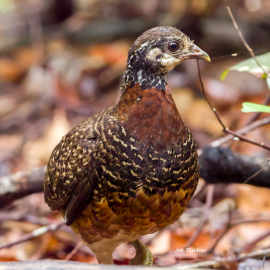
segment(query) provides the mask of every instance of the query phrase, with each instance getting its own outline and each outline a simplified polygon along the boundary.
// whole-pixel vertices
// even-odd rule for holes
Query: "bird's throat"
[[[171,92],[167,86],[165,90],[162,90],[154,88],[149,88],[145,89],[138,83],[130,83],[127,86],[126,91],[123,93],[117,106],[119,120],[127,131],[131,134],[131,136],[141,142],[142,147],[145,146],[151,145],[158,150],[163,150],[177,144],[181,143],[181,140],[186,136],[183,136],[186,131],[185,126],[181,118],[172,96]]]
[[[166,90],[167,86],[167,83],[166,78],[167,72],[160,70],[160,68],[155,68],[151,67],[144,62],[139,60],[138,57],[134,56],[130,56],[125,70],[123,76],[123,78],[121,88],[121,92],[123,93],[127,90],[128,86],[132,88],[134,84],[139,84],[141,89],[147,89],[154,88],[158,90]]]

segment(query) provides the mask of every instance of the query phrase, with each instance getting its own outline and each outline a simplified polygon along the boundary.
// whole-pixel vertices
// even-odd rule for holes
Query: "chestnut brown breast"
[[[129,87],[128,91],[124,92],[120,100],[118,107],[118,113],[119,121],[128,132],[141,143],[140,149],[150,146],[154,147],[157,151],[161,151],[184,142],[186,135],[186,129],[173,99],[171,92],[168,87],[165,91],[154,89],[156,88],[145,89],[141,89],[139,84],[134,84],[133,87]]]

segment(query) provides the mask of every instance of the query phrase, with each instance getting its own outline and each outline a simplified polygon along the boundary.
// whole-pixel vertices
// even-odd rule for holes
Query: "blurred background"
[[[269,92],[265,81],[248,73],[230,72],[223,82],[220,78],[222,72],[232,65],[250,57],[231,21],[226,6],[230,7],[248,43],[257,55],[270,51],[270,1],[264,0],[150,0],[146,1],[140,0],[0,0],[0,177],[14,173],[46,165],[53,149],[63,136],[74,126],[88,117],[117,103],[120,96],[119,87],[126,63],[128,50],[136,38],[147,29],[157,26],[175,26],[186,34],[201,48],[209,54],[212,59],[211,63],[201,63],[203,77],[208,97],[219,112],[225,124],[233,130],[237,130],[247,122],[251,115],[241,113],[242,102],[247,101],[261,103],[268,97]],[[196,60],[189,60],[176,67],[168,76],[168,82],[181,115],[186,124],[191,130],[200,149],[223,136],[221,127],[203,97],[198,80]],[[233,209],[243,218],[270,218],[269,190],[250,186],[231,184],[214,189],[223,191],[217,194],[206,225],[192,247],[208,248],[226,224],[228,216],[228,208]],[[62,220],[58,213],[51,213],[44,202],[42,193],[37,193],[11,203],[0,209],[0,243],[6,243],[15,240],[39,227]],[[174,253],[176,248],[182,249],[201,223],[201,218],[204,214],[203,206],[207,197],[207,193],[189,208],[178,223],[157,235],[146,236],[144,240],[150,247],[156,258],[155,263],[159,265],[168,265],[176,263],[181,259],[194,260],[200,255],[192,253]],[[0,261],[39,259],[45,258],[64,259],[74,248],[80,240],[67,228],[62,229],[5,249],[0,249]],[[220,255],[231,254],[247,245],[251,240],[250,231],[257,237],[268,230],[270,224],[258,223],[239,226],[228,233],[214,250]],[[264,158],[269,157],[269,152],[253,145],[237,142],[229,143],[231,149],[242,154]],[[133,257],[135,251],[127,244],[118,248],[114,256],[120,263]],[[96,263],[96,259],[85,246],[72,255],[72,260]],[[270,142],[270,127],[266,126],[248,133],[256,141]],[[266,238],[259,244],[266,246],[270,246],[270,239]],[[236,53],[236,57],[229,56]]]

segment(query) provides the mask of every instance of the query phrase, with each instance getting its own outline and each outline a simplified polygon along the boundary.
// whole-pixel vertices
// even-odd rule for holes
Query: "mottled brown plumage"
[[[191,42],[188,37],[178,30],[171,27],[158,27],[149,30],[136,40],[129,52],[127,67],[124,73],[121,89],[122,95],[117,105],[89,118],[71,130],[54,149],[48,165],[45,180],[45,200],[52,210],[57,209],[61,212],[67,223],[95,253],[100,263],[112,263],[112,251],[120,244],[126,241],[132,242],[137,251],[137,255],[132,262],[147,265],[152,265],[152,259],[150,251],[137,240],[139,236],[159,231],[175,221],[182,214],[195,190],[199,175],[198,162],[195,142],[189,130],[183,123],[166,82],[166,75],[174,66],[187,59],[194,58],[201,58],[209,60],[209,56]]]

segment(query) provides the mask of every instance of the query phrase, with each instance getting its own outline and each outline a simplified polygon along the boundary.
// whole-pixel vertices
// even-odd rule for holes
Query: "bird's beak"
[[[211,60],[208,54],[199,48],[197,45],[193,44],[193,48],[192,46],[193,52],[189,53],[188,52],[185,56],[185,58],[190,59],[203,59],[209,62],[211,62]]]

